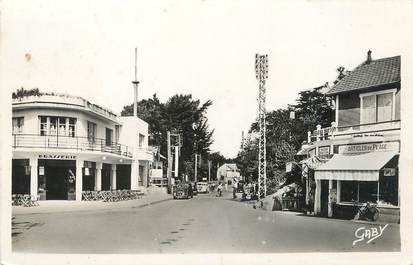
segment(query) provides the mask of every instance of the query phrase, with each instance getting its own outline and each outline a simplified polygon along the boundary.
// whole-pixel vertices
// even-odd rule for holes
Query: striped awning
[[[370,181],[379,181],[379,171],[397,154],[392,152],[373,152],[359,155],[346,155],[336,154],[326,163],[315,169],[315,179],[336,180],[347,180]]]

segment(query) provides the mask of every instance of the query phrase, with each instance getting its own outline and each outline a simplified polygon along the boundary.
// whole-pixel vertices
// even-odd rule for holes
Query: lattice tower
[[[258,114],[259,122],[259,142],[258,181],[258,195],[260,199],[266,196],[266,120],[266,110],[265,106],[266,96],[266,87],[265,89],[266,80],[268,77],[268,55],[262,55],[256,54],[255,61],[255,67],[256,77],[259,82],[259,95],[258,99],[259,103],[259,116]]]

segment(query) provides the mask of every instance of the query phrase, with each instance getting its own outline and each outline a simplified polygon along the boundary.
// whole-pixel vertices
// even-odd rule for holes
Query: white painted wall
[[[120,142],[121,142],[134,148],[135,149],[148,149],[148,125],[149,124],[137,117],[128,116],[126,117],[118,117],[122,125],[122,129],[120,135]],[[144,141],[141,148],[139,146],[139,134],[144,135]]]
[[[87,137],[87,121],[94,122],[97,126],[97,133],[96,137],[99,138],[105,139],[106,135],[106,128],[113,129],[113,140],[115,140],[115,127],[116,123],[108,119],[102,118],[96,115],[90,114],[84,112],[68,109],[56,109],[38,108],[36,109],[25,109],[13,110],[13,117],[24,117],[23,134],[39,134],[39,116],[60,116],[72,118],[77,118],[76,127],[76,136]],[[122,131],[122,126],[119,130]]]

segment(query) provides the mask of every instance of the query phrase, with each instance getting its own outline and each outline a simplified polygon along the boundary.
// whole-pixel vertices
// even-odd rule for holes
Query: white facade
[[[13,177],[13,193],[28,193],[41,199],[53,199],[55,194],[56,199],[71,199],[82,200],[82,190],[123,189],[135,189],[140,185],[146,185],[147,173],[152,157],[149,153],[148,144],[148,124],[137,117],[119,117],[109,110],[91,103],[83,98],[66,95],[42,95],[24,97],[13,100]],[[139,165],[145,168],[140,170]]]
[[[221,180],[228,184],[233,183],[233,182],[235,178],[238,182],[241,178],[240,173],[238,168],[237,168],[236,164],[225,164],[221,166],[220,166],[217,171],[217,177],[218,181],[222,181]]]

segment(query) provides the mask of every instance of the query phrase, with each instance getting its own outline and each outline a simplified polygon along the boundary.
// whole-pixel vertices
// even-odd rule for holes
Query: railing
[[[316,130],[312,132],[308,132],[308,142],[318,141],[323,140],[328,140],[338,136],[353,135],[363,133],[369,133],[373,134],[375,133],[379,135],[382,132],[400,130],[401,126],[400,124],[400,120],[395,120],[391,121],[381,122],[354,125],[344,126],[335,126],[335,123],[333,121],[331,127],[321,128],[321,125],[318,125]]]
[[[111,153],[128,157],[132,157],[132,148],[118,143],[112,142],[108,143],[105,139],[95,138],[81,137],[77,136],[75,137],[56,135],[46,135],[44,136],[32,134],[13,134],[13,148],[37,148],[56,149],[68,149],[80,151],[89,151],[104,152]]]

